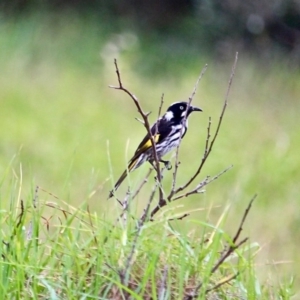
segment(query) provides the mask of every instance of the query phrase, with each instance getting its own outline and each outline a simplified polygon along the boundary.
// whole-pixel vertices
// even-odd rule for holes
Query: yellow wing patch
[[[138,150],[139,152],[143,152],[152,147],[152,142],[150,137],[146,142],[142,145],[141,146]],[[157,143],[159,139],[160,135],[161,134],[157,134],[153,136],[154,142]]]

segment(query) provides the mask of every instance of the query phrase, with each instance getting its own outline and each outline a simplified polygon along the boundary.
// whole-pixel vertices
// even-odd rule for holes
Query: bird
[[[163,163],[167,169],[172,168],[169,161],[162,160],[162,157],[178,146],[181,140],[186,134],[188,126],[188,118],[191,113],[195,111],[203,112],[201,108],[190,105],[188,102],[183,101],[179,102],[176,102],[170,105],[165,114],[157,120],[151,128],[151,134],[156,147],[156,150],[158,161]],[[154,161],[155,161],[153,153],[152,141],[148,132],[138,146],[133,156],[130,160],[127,167],[115,184],[114,188],[110,192],[108,198],[111,198],[129,173],[141,166],[144,162],[148,161],[155,169]]]

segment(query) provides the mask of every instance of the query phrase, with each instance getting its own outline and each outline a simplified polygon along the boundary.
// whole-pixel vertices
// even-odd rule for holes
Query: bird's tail
[[[128,167],[122,174],[116,183],[114,187],[110,192],[108,198],[108,199],[112,197],[114,194],[114,193],[119,187],[127,176],[129,172],[131,172],[135,167],[137,163],[138,159],[133,159],[135,160],[130,161]]]
[[[120,177],[116,183],[114,187],[110,192],[108,198],[108,199],[112,197],[113,196],[115,191],[116,191],[127,176],[127,175],[129,171],[130,170],[125,170]]]

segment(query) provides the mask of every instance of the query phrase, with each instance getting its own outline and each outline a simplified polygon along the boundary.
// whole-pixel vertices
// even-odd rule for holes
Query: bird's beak
[[[190,106],[189,108],[190,112],[197,111],[203,112],[202,111],[202,109],[195,106]]]

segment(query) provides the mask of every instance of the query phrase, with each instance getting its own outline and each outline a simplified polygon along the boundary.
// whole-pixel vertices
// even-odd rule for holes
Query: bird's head
[[[202,111],[202,109],[194,106],[190,105],[188,109],[187,110],[188,104],[187,102],[175,102],[169,107],[165,115],[166,118],[170,120],[171,119],[175,118],[176,119],[181,119],[185,117],[186,115],[186,119],[193,111]]]

